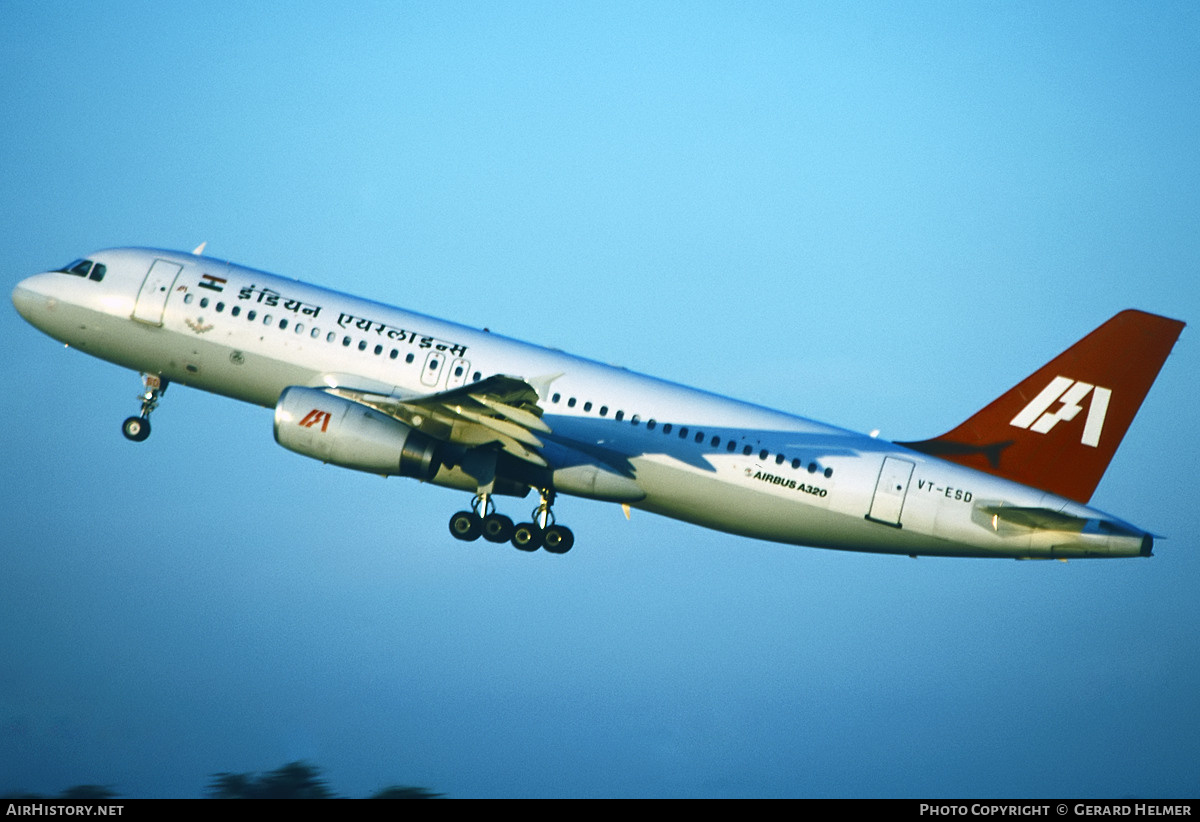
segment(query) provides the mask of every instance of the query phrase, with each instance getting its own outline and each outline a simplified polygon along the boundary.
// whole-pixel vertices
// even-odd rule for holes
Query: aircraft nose
[[[57,300],[47,288],[46,274],[38,274],[20,281],[14,288],[11,294],[12,303],[20,315],[27,321],[40,328],[38,320],[54,310],[57,306]]]
[[[17,284],[12,291],[11,298],[14,306],[20,315],[28,321],[34,309],[35,304],[39,297],[25,284],[29,281],[25,280]]]

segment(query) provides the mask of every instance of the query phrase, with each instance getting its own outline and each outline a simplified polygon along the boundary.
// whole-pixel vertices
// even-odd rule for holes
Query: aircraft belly
[[[778,484],[746,476],[744,469],[739,472],[711,473],[682,468],[679,464],[644,458],[636,461],[638,482],[647,492],[646,500],[636,504],[638,508],[710,528],[753,538],[806,546],[895,553],[951,553],[954,547],[931,537],[870,522],[864,518],[865,509],[853,516],[833,509],[828,501],[839,493],[834,485],[823,497],[795,490],[788,483]]]
[[[71,346],[89,354],[136,371],[159,374],[174,382],[240,400],[268,407],[274,406],[282,390],[290,385],[302,384],[312,377],[312,371],[275,359],[243,351],[217,339],[204,339],[193,333],[181,333],[165,327],[149,325],[91,310],[64,307],[62,322],[71,332]]]
[[[634,504],[637,508],[709,528],[758,539],[798,545],[843,550],[929,556],[1043,558],[1135,556],[1145,551],[1142,534],[1075,533],[1015,527],[992,528],[992,518],[981,512],[987,501],[966,503],[944,492],[911,495],[905,503],[900,527],[870,519],[865,514],[872,498],[860,488],[832,484],[824,498],[798,493],[786,483],[778,484],[755,480],[744,481],[745,471],[705,472],[665,458],[645,457],[635,460],[637,481],[646,492],[646,499]]]

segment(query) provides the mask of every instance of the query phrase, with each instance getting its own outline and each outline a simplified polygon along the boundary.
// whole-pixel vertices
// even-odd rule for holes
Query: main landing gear
[[[483,493],[476,495],[472,501],[472,510],[456,512],[450,519],[449,530],[457,540],[472,541],[481,536],[491,542],[498,543],[509,542],[521,551],[534,552],[540,547],[551,553],[564,554],[570,550],[574,543],[574,537],[571,529],[556,524],[551,509],[554,497],[554,491],[540,490],[540,504],[531,513],[531,521],[514,525],[509,517],[496,513],[490,495]]]
[[[142,401],[141,412],[140,416],[132,416],[126,419],[122,426],[123,435],[128,439],[135,442],[141,442],[148,438],[151,431],[149,417],[150,413],[157,407],[161,397],[169,385],[169,381],[157,375],[142,373],[144,389],[138,398]]]

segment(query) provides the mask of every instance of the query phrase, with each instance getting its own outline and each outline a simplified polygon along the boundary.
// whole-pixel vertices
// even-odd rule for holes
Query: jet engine
[[[431,481],[442,467],[438,441],[373,408],[312,388],[293,386],[284,390],[276,406],[274,421],[274,437],[280,445],[299,454],[344,467],[381,475],[398,475]]]

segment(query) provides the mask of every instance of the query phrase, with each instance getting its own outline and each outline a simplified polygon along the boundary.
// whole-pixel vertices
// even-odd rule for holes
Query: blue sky
[[[0,268],[9,283],[101,247],[208,245],[215,255],[890,438],[915,439],[943,433],[1119,310],[1132,306],[1200,323],[1200,14],[1187,3],[373,4],[8,3],[0,7]],[[445,522],[466,495],[405,480],[362,476],[289,454],[271,441],[271,412],[174,386],[146,444],[126,443],[118,425],[137,408],[138,376],[54,344],[8,309],[0,312],[7,378],[0,491],[6,504],[0,575],[0,787],[49,792],[90,781],[132,796],[198,796],[211,772],[265,770],[302,757],[320,765],[336,791],[359,796],[391,783],[418,783],[453,796],[1195,796],[1200,790],[1200,631],[1194,493],[1197,348],[1186,329],[1092,502],[1166,538],[1152,560],[1052,563],[890,558],[764,544],[583,500],[558,505],[578,544],[565,558],[451,540]]]

